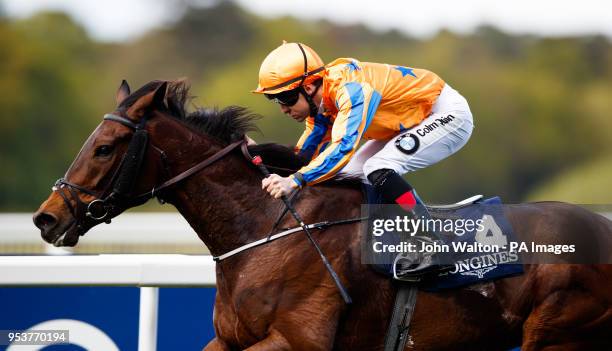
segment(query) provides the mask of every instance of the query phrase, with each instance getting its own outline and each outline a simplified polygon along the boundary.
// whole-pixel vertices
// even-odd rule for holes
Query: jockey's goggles
[[[277,103],[284,106],[292,106],[296,104],[299,99],[300,89],[296,88],[291,90],[285,91],[275,94],[264,94],[268,99]]]

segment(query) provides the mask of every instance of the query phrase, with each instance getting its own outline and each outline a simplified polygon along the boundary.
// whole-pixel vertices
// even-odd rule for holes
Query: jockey
[[[304,44],[284,42],[264,59],[259,72],[259,84],[254,93],[264,94],[267,98],[279,104],[281,111],[297,121],[305,123],[305,129],[295,148],[296,153],[311,161],[291,176],[284,177],[274,174],[262,181],[262,187],[277,199],[297,188],[317,184],[338,175],[358,176],[371,183],[387,203],[396,203],[416,216],[429,218],[426,210],[415,191],[401,176],[434,164],[457,152],[466,144],[472,132],[473,120],[467,101],[436,74],[427,70],[396,65],[362,62],[352,58],[340,58],[326,65],[315,51]],[[416,275],[440,269],[439,262],[433,254],[429,264],[420,266],[408,273]],[[366,141],[357,149],[362,139]]]

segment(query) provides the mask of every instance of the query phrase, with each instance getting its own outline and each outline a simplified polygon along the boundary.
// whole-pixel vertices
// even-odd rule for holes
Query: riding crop
[[[342,284],[337,274],[334,270],[318,244],[312,236],[306,224],[289,201],[287,197],[284,194],[281,198],[290,212],[307,236],[309,240],[315,248],[320,256],[326,268],[330,274],[346,304],[351,304],[352,300],[345,288]],[[270,174],[263,162],[262,158],[259,155],[252,158],[252,163],[257,166],[266,179]]]

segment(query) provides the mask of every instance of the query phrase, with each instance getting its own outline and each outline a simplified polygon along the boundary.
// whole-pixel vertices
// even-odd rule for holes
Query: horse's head
[[[99,223],[108,222],[114,217],[129,208],[141,204],[151,197],[143,194],[149,194],[158,182],[164,163],[164,153],[148,140],[148,122],[169,108],[165,104],[166,82],[151,82],[131,95],[127,82],[123,81],[116,94],[117,108],[112,114],[105,115],[103,120],[88,138],[65,175],[55,183],[52,193],[33,216],[34,223],[40,230],[44,240],[57,246],[75,246],[80,236]]]

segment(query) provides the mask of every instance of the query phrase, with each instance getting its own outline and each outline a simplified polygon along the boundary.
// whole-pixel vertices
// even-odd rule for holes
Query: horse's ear
[[[168,82],[162,82],[154,91],[142,97],[132,104],[128,110],[128,114],[137,118],[142,117],[147,111],[158,110],[166,110],[165,98]]]
[[[116,101],[118,107],[130,94],[130,88],[126,80],[122,80],[122,82],[116,94]]]
[[[152,107],[159,109],[165,109],[166,107],[165,100],[167,89],[167,85],[169,84],[165,81],[156,89],[152,99],[151,106]]]

